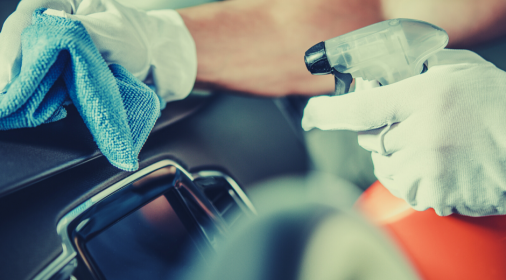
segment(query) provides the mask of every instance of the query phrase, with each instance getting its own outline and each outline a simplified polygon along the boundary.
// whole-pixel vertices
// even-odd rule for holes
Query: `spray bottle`
[[[382,85],[387,85],[421,73],[427,70],[427,59],[432,55],[445,47],[448,42],[448,35],[443,29],[426,22],[409,19],[392,19],[368,26],[317,44],[306,51],[305,56],[305,62],[308,70],[314,75],[320,75],[333,74],[335,78],[335,95],[341,95],[349,92],[353,78],[361,77],[365,80],[376,80]],[[300,125],[303,115],[303,111],[309,98],[301,96],[290,96],[274,101],[288,120],[299,139],[304,143],[303,132]]]
[[[444,48],[448,42],[448,35],[443,29],[426,22],[409,19],[391,19],[368,26],[317,44],[306,51],[305,56],[305,62],[308,70],[314,75],[320,75],[333,74],[335,78],[335,95],[344,94],[348,92],[353,78],[360,77],[365,80],[376,80],[382,85],[387,85],[424,72],[427,68],[426,60],[433,54]]]

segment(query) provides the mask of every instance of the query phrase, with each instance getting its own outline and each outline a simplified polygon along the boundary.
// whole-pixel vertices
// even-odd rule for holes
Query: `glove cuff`
[[[153,80],[156,86],[157,92],[165,101],[172,101],[185,98],[191,91],[195,82],[197,71],[197,60],[195,43],[191,35],[179,13],[174,10],[155,10],[147,12],[148,16],[153,19],[153,23],[149,40],[151,44],[151,68]]]

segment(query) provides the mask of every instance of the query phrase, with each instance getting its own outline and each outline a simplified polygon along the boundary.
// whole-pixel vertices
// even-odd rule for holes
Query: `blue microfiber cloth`
[[[44,9],[39,9],[33,13],[32,24],[24,30],[21,36],[22,52],[22,64],[20,74],[10,85],[5,93],[0,95],[0,130],[4,130],[27,127],[34,127],[44,123],[54,122],[65,117],[67,113],[63,105],[69,98],[76,107],[94,138],[99,149],[114,166],[127,171],[138,170],[138,154],[160,114],[160,101],[155,92],[120,65],[107,65],[95,46],[83,25],[77,21],[43,14]]]

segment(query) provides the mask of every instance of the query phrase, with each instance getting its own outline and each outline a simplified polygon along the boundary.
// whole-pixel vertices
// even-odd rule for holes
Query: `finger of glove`
[[[428,60],[428,68],[430,69],[437,66],[450,65],[466,63],[479,64],[488,64],[490,63],[477,54],[471,51],[467,50],[444,49],[431,56]]]
[[[395,161],[395,157],[394,157],[390,155],[385,156],[378,153],[373,152],[371,153],[371,157],[374,167],[374,172],[376,177],[379,178],[384,178],[392,181],[398,166],[396,166]]]
[[[19,73],[21,65],[21,44],[20,40],[22,31],[31,24],[32,15],[35,10],[39,8],[51,8],[65,11],[69,13],[73,12],[79,4],[81,0],[22,0],[19,4],[15,12],[10,15],[4,23],[0,36],[0,92],[2,92],[12,81]]]
[[[384,155],[389,155],[401,149],[406,146],[423,146],[430,145],[434,138],[426,132],[436,133],[434,130],[434,123],[442,121],[427,121],[435,116],[433,111],[428,116],[418,115],[418,118],[410,118],[400,123],[389,125],[376,129],[360,132],[358,138],[359,145],[365,149],[374,152]],[[453,50],[448,50],[438,53],[440,65],[431,67],[430,72],[423,75],[429,75],[431,84],[441,85],[441,81],[437,81],[432,77],[444,75],[444,72],[438,71],[444,68],[438,68],[447,65],[458,65],[464,63],[489,63],[474,53],[469,51]],[[438,90],[433,88],[431,90],[424,93],[424,95],[430,95],[432,91]],[[438,97],[429,97],[430,100]],[[436,108],[433,104],[430,108]],[[441,96],[437,91],[436,95]],[[357,83],[357,86],[361,85]]]
[[[374,167],[374,173],[376,177],[394,196],[401,198],[413,206],[416,205],[416,196],[417,188],[409,188],[415,184],[414,179],[418,177],[414,174],[409,172],[410,169],[405,168],[405,155],[399,153],[386,156],[376,153],[372,153],[371,156]]]
[[[390,85],[351,93],[344,95],[331,97],[327,96],[315,97],[310,99],[304,111],[304,115],[302,121],[302,127],[306,130],[317,128],[324,130],[342,130],[365,131],[375,129],[390,124],[403,121],[411,114],[413,105],[417,103],[417,97],[424,93],[420,85],[424,83],[424,78],[419,75]]]
[[[366,150],[384,155],[387,155],[384,145],[383,141],[384,135],[390,128],[388,125],[383,127],[371,130],[358,132],[358,144]]]
[[[369,151],[378,153],[382,155],[390,155],[401,150],[406,147],[421,144],[416,141],[424,141],[424,137],[419,137],[417,132],[421,129],[420,124],[416,124],[408,119],[400,123],[396,123],[372,130],[358,132],[358,142],[360,146]]]
[[[365,80],[359,77],[358,77],[354,79],[355,83],[355,91],[361,91],[370,89],[380,87],[380,85],[378,81],[371,81]]]
[[[430,145],[435,145],[434,140],[434,136],[438,133],[435,127],[444,120],[438,118],[437,111],[430,111],[439,107],[435,104],[429,105],[431,102],[425,102],[425,107],[420,104],[420,108],[427,107],[425,111],[425,115],[419,113],[416,118],[414,116],[399,123],[368,131],[359,132],[358,141],[360,146],[367,150],[384,155],[388,155],[398,151],[406,147],[420,147]],[[490,64],[472,51],[449,50],[439,54],[440,62],[445,62],[438,67],[433,66],[428,74],[423,74],[428,76],[427,82],[431,81],[431,85],[439,85],[444,87],[440,80],[445,74],[444,65],[458,65],[464,63],[483,63]],[[436,88],[431,88],[427,87],[427,91],[423,94],[430,100],[436,99],[443,96]],[[438,76],[438,80],[433,78]],[[446,128],[447,131],[452,128]]]
[[[441,185],[441,167],[437,165],[438,154],[417,151],[405,150],[387,156],[383,156],[372,152],[372,160],[374,165],[375,175],[386,188],[395,196],[403,199],[411,205],[415,210],[422,211],[428,208],[434,208],[438,215],[448,215],[452,213],[452,204],[450,199],[454,182],[446,182]]]
[[[65,11],[52,9],[48,9],[44,11],[43,14],[47,15],[56,16],[60,17],[67,18],[67,13]]]
[[[383,127],[371,130],[366,131],[362,131],[358,133],[358,144],[363,148],[369,151],[381,154],[382,155],[387,155],[392,153],[393,151],[386,149],[384,141],[385,135],[391,128],[391,124]]]

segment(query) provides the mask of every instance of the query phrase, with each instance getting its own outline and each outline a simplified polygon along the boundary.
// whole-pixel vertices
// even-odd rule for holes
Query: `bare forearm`
[[[506,32],[506,1],[501,0],[312,0],[238,0],[213,3],[185,9],[179,11],[196,43],[198,62],[197,85],[245,92],[266,96],[280,96],[290,94],[314,95],[327,93],[333,90],[333,78],[329,76],[312,76],[306,70],[303,59],[304,52],[316,43],[386,19],[403,17],[424,20],[444,28],[449,34],[451,47],[463,47],[492,38]]]
[[[267,96],[277,96],[291,94],[304,94],[311,95],[327,93],[333,90],[333,78],[329,76],[313,76],[308,73],[304,64],[303,56],[305,51],[316,43],[368,25],[381,20],[378,0],[344,1],[340,4],[333,0],[257,0],[253,1],[244,0],[240,1],[228,1],[199,6],[179,11],[196,42],[198,62],[197,84],[210,84],[217,87]]]
[[[231,67],[235,67],[241,65],[246,68],[255,66],[255,61],[250,61],[251,57],[247,55],[241,55],[241,52],[249,52],[261,55],[262,50],[257,49],[249,41],[259,40],[260,39],[264,40],[271,34],[262,34],[265,25],[274,28],[272,21],[260,7],[257,7],[253,1],[227,1],[208,4],[190,8],[178,10],[196,43],[198,60],[198,73],[197,82],[200,83],[218,86],[225,81],[223,79],[228,73]],[[238,75],[242,67],[239,67],[233,71]],[[229,74],[227,79],[234,79]]]

